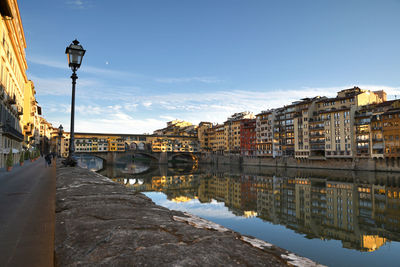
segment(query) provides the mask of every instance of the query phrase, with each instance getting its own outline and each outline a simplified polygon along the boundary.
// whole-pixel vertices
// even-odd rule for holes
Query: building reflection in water
[[[224,203],[236,216],[252,217],[256,216],[270,222],[283,225],[310,238],[332,239],[341,240],[344,247],[364,251],[374,251],[390,240],[399,241],[400,223],[400,210],[399,187],[376,184],[355,183],[336,181],[331,181],[325,178],[283,177],[273,176],[243,175],[239,176],[230,174],[221,173],[215,174],[155,176],[142,182],[121,178],[115,180],[137,191],[160,191],[165,193],[168,199],[177,202],[183,202],[196,199],[203,203],[208,203],[214,199]]]
[[[245,168],[241,170],[212,171],[209,167],[197,170],[192,173],[181,173],[172,168],[162,167],[157,166],[154,170],[149,169],[143,174],[134,174],[128,175],[120,171],[103,170],[103,174],[122,184],[138,192],[147,192],[154,191],[163,192],[169,200],[179,203],[196,199],[202,203],[209,203],[214,200],[221,202],[236,216],[251,217],[257,217],[269,222],[282,225],[295,231],[310,239],[316,238],[328,240],[332,239],[341,241],[343,247],[367,252],[376,250],[387,242],[400,240],[400,174],[361,172],[357,173],[349,172],[315,170],[311,171],[300,170]]]

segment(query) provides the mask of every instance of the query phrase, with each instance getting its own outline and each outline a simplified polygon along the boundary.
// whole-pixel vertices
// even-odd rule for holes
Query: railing
[[[309,126],[309,129],[312,130],[317,130],[324,129],[324,126],[322,125],[318,125],[314,126]]]
[[[319,136],[323,136],[325,135],[318,132],[316,133],[311,133],[310,134],[309,133],[310,137],[315,137],[316,136],[321,137]]]
[[[14,94],[11,98],[10,95],[7,100],[7,103],[11,105],[17,104],[16,103],[16,98]]]
[[[3,130],[3,135],[5,135],[15,140],[20,141],[20,142],[24,140],[24,135],[16,129],[10,125],[8,124],[2,126]]]
[[[312,145],[311,148],[311,150],[325,150],[325,146],[323,145]]]
[[[311,118],[310,117],[309,122],[322,122],[325,120],[321,118]]]
[[[312,144],[324,144],[325,142],[325,140],[321,139],[323,140],[319,139],[317,140],[311,140],[309,141],[311,145]]]

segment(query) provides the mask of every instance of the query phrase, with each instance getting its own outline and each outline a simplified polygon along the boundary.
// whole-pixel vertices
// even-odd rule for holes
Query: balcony
[[[18,105],[17,110],[19,116],[23,115],[23,109],[20,105],[19,107]]]
[[[8,124],[2,126],[3,135],[8,136],[8,137],[17,141],[22,142],[24,139],[24,135],[19,131],[12,126]]]
[[[315,133],[310,133],[310,135],[309,133],[310,137],[319,137],[326,136],[322,133],[317,132]]]
[[[312,139],[308,142],[311,144],[323,144],[326,142],[324,141],[326,140],[322,139],[313,140]]]
[[[322,125],[317,125],[313,126],[309,126],[309,129],[312,130],[323,130],[324,128],[324,126]]]
[[[309,121],[310,123],[315,122],[321,122],[325,121],[321,118],[310,118]]]
[[[30,123],[28,123],[28,124],[24,126],[24,131],[26,135],[31,135],[32,133],[32,129],[33,127],[31,126],[34,126]]]
[[[3,100],[4,99],[6,95],[5,94],[5,89],[3,85],[1,83],[0,86],[0,99]]]
[[[11,105],[15,105],[16,103],[16,99],[15,95],[11,97],[9,96],[7,100],[7,104]]]
[[[325,150],[325,146],[323,145],[311,145],[311,150]]]
[[[382,127],[372,127],[372,130],[382,130]]]

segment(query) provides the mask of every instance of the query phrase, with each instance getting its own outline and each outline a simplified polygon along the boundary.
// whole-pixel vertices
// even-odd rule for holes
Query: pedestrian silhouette
[[[47,154],[45,157],[45,160],[47,164],[47,166],[50,166],[51,164],[51,154]]]

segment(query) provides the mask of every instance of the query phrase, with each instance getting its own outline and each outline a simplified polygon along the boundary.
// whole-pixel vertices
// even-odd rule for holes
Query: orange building
[[[382,115],[382,125],[383,135],[385,146],[384,157],[400,158],[400,138],[399,140],[400,132],[400,107],[396,107],[389,110]]]

